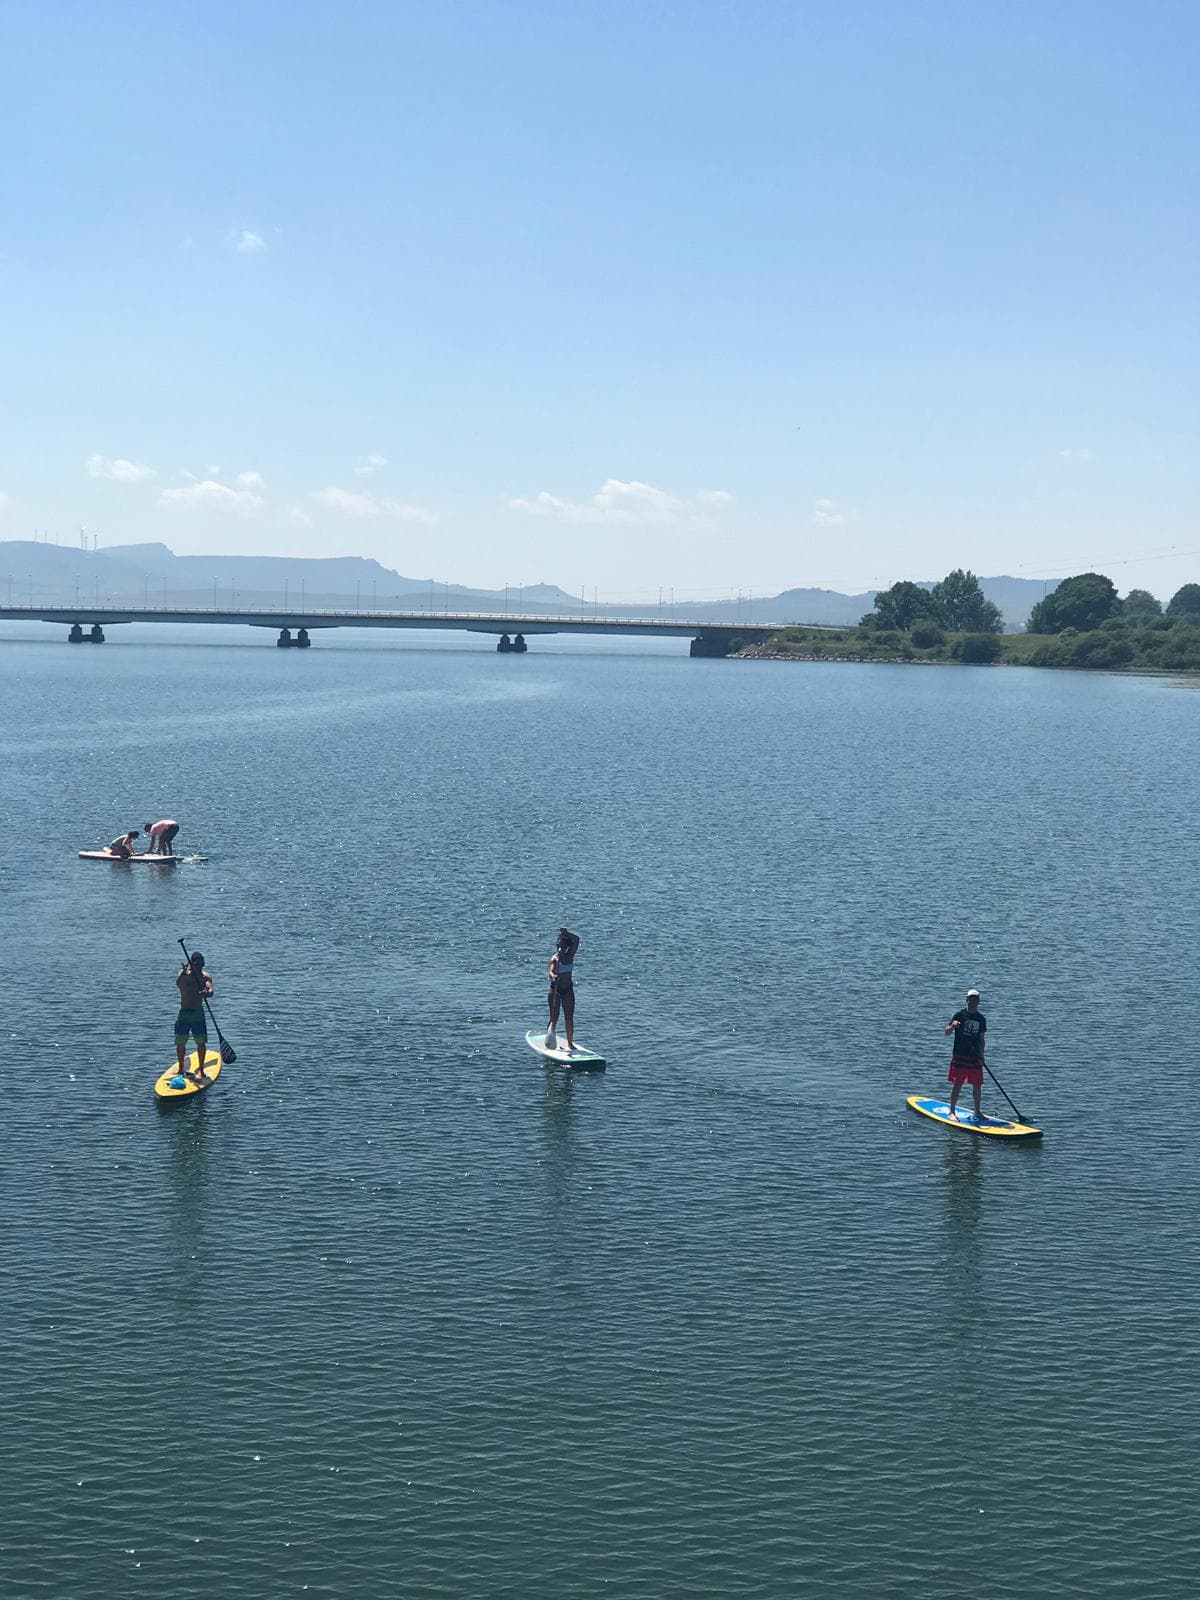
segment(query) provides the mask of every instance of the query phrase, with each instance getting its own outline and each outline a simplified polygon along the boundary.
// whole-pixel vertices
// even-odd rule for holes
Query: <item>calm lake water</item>
[[[485,640],[324,636],[302,654],[249,631],[121,630],[100,650],[5,628],[0,643],[0,818],[5,826],[0,1299],[0,1587],[6,1597],[581,1596],[1164,1596],[1194,1594],[1200,1569],[1196,1048],[1191,1016],[1200,930],[1196,835],[1200,694],[1191,682],[1003,670],[690,662],[682,648],[535,640],[527,657],[498,656]],[[993,1066],[1022,1111],[1047,1129],[1042,1147],[985,1146],[908,1114],[903,1096],[945,1084],[943,1024],[971,982],[982,988]],[[240,1058],[203,1100],[160,1113],[150,1091],[172,1054],[177,936],[200,945],[217,979],[216,1011]],[[545,964],[560,920],[578,929],[579,1038],[610,1055],[604,1075],[545,1068],[522,1041],[544,1018]],[[75,853],[158,814],[181,819],[179,846],[209,859],[164,870],[79,862]]]

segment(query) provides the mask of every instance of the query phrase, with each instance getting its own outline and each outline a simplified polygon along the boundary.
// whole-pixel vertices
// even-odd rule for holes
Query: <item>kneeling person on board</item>
[[[123,859],[127,859],[134,853],[133,842],[139,835],[138,830],[131,830],[109,843],[106,848],[110,853],[118,856]]]
[[[546,1045],[554,1049],[556,1027],[561,1009],[565,1026],[567,1050],[575,1049],[573,1035],[575,1002],[573,984],[573,963],[581,942],[579,937],[563,926],[559,931],[557,945],[550,961],[549,971],[550,985],[548,994],[549,1016],[549,1027],[546,1038]]]
[[[979,991],[972,987],[967,993],[967,1007],[956,1012],[944,1029],[945,1034],[954,1034],[948,1079],[953,1085],[949,1105],[950,1118],[956,1117],[956,1107],[963,1083],[969,1084],[973,1090],[974,1110],[977,1118],[982,1118],[981,1099],[985,1053],[986,1018],[979,1009]]]
[[[151,854],[173,855],[172,842],[180,830],[178,823],[172,819],[164,819],[152,824],[148,822],[144,825],[149,841],[149,850]]]
[[[204,1080],[207,1039],[207,1024],[203,1001],[214,993],[213,977],[204,967],[203,953],[193,952],[188,963],[184,964],[176,979],[180,997],[180,1007],[175,1024],[175,1039],[180,1075],[185,1075],[186,1053],[189,1034],[194,1038],[198,1054],[199,1079]]]

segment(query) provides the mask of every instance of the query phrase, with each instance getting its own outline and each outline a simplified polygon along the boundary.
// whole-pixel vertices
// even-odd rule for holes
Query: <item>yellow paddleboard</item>
[[[949,1115],[949,1103],[937,1097],[910,1095],[905,1102],[914,1111],[953,1129],[978,1135],[1025,1141],[1042,1139],[1042,1130],[1027,1124],[990,1117],[985,1114],[981,1120],[976,1118],[973,1109],[967,1110],[960,1105],[953,1121]]]
[[[173,1064],[159,1077],[154,1086],[155,1095],[161,1102],[182,1099],[200,1093],[219,1077],[222,1067],[221,1057],[218,1051],[210,1049],[206,1053],[203,1078],[200,1074],[198,1052],[194,1051],[186,1058],[185,1069],[186,1074],[180,1084],[178,1064]]]

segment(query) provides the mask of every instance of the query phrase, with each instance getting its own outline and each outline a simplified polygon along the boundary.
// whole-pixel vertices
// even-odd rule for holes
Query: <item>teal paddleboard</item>
[[[530,1031],[525,1035],[527,1045],[545,1059],[565,1066],[597,1070],[606,1067],[606,1058],[577,1044],[569,1050],[561,1034],[552,1048],[547,1046],[545,1032]]]

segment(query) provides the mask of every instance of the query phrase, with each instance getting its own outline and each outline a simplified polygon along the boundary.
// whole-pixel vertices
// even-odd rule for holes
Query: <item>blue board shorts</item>
[[[207,1038],[207,1025],[203,1009],[184,1009],[179,1010],[175,1026],[175,1045],[186,1045],[190,1034],[202,1048]]]

